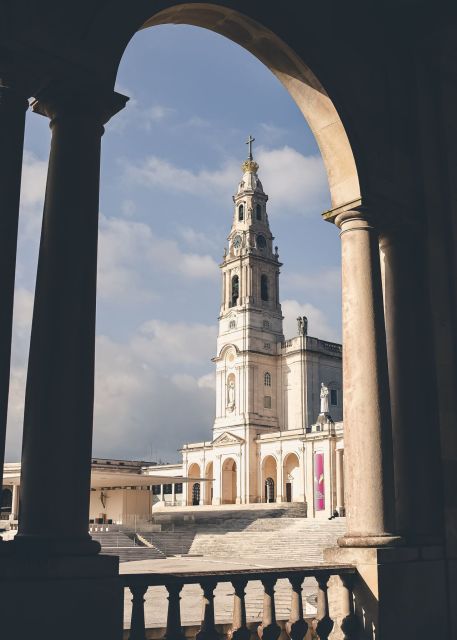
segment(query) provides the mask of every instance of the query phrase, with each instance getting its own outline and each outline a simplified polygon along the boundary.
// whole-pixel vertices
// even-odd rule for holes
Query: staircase
[[[228,509],[223,507],[208,509],[198,508],[155,513],[153,517],[153,523],[161,525],[161,531],[140,531],[142,536],[167,556],[180,555],[193,555],[217,558],[233,558],[258,561],[281,560],[296,561],[302,563],[318,563],[323,561],[323,549],[335,545],[337,538],[345,533],[345,519],[321,520],[304,518],[304,504],[279,505],[255,505],[256,509]]]
[[[165,558],[166,554],[153,545],[152,547],[142,545],[134,533],[121,530],[117,528],[110,527],[108,531],[91,532],[92,539],[96,540],[100,543],[102,548],[101,552],[106,555],[113,555],[119,557],[120,562],[124,562],[140,560],[161,559]]]

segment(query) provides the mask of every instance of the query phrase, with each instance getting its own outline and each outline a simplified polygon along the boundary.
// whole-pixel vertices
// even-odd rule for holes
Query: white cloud
[[[22,178],[21,187],[21,205],[27,207],[43,204],[45,192],[48,161],[38,159],[34,154],[29,151],[25,150],[23,158]]]
[[[333,267],[314,272],[301,272],[301,273],[285,271],[282,277],[282,288],[289,289],[299,290],[304,293],[315,292],[320,292],[327,295],[339,295],[341,287],[341,270],[337,267]]]
[[[156,156],[149,156],[141,165],[125,165],[126,179],[134,184],[140,184],[147,187],[159,187],[174,191],[205,197],[222,198],[227,195],[227,190],[233,191],[240,177],[240,167],[232,161],[226,163],[220,168],[212,171],[204,169],[195,172],[191,170],[175,166],[170,162]]]
[[[178,226],[178,234],[187,245],[193,248],[207,248],[213,250],[221,249],[219,244],[212,238],[202,231],[198,231],[191,227]]]
[[[278,149],[268,150],[260,147],[256,155],[260,166],[259,175],[270,197],[269,209],[276,215],[290,214],[307,215],[324,209],[328,205],[329,193],[326,175],[322,160],[319,155],[305,156],[292,148],[285,146]],[[202,169],[197,171],[179,167],[164,159],[153,155],[136,165],[126,163],[124,168],[126,179],[133,184],[139,184],[149,188],[157,187],[194,196],[209,197],[222,201],[235,191],[241,176],[239,161],[229,159],[218,168],[213,170]]]
[[[209,255],[182,251],[176,241],[160,237],[154,234],[148,225],[136,221],[100,216],[99,245],[98,288],[101,298],[114,298],[125,295],[129,299],[137,299],[150,300],[154,295],[151,291],[151,274],[165,272],[186,279],[196,279],[213,280],[218,277],[218,268],[214,259]]]
[[[116,455],[142,457],[149,456],[149,450],[157,451],[167,460],[178,460],[177,449],[185,442],[209,437],[214,413],[214,392],[210,385],[205,383],[207,376],[196,376],[193,372],[201,362],[208,362],[215,343],[215,329],[204,325],[180,323],[168,324],[154,319],[140,328],[126,343],[116,342],[105,336],[98,336],[96,346],[96,372],[94,430],[94,450],[99,455]]]
[[[292,299],[282,301],[281,305],[284,318],[284,333],[286,338],[291,338],[297,335],[297,317],[305,315],[308,319],[308,331],[309,335],[322,339],[331,341],[340,342],[340,337],[322,310],[309,303],[301,304],[297,301]]]
[[[329,189],[325,169],[320,155],[305,156],[292,148],[285,146],[283,148],[271,150],[259,148],[256,158],[260,166],[259,174],[264,185],[270,196],[270,209],[276,216],[285,213],[304,215],[321,211],[327,206],[329,198]]]
[[[145,106],[127,89],[115,89],[120,93],[130,97],[124,109],[108,122],[106,126],[110,131],[121,133],[126,129],[130,127],[135,127],[150,132],[154,127],[160,124],[175,113],[177,110],[169,106],[156,103]]]

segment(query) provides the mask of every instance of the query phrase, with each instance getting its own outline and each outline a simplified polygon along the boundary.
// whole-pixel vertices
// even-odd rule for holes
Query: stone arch
[[[262,502],[276,502],[278,492],[277,488],[278,474],[278,465],[276,457],[270,454],[264,457],[262,461]],[[269,492],[273,486],[273,495]]]
[[[235,504],[237,497],[237,462],[232,458],[230,457],[225,459],[222,465],[222,501],[221,499],[222,504]]]
[[[332,208],[341,207],[350,203],[353,207],[360,203],[361,194],[359,177],[353,151],[345,127],[334,103],[321,82],[307,64],[274,32],[236,9],[228,8],[215,3],[178,3],[170,1],[161,3],[162,9],[151,15],[151,7],[142,7],[136,10],[119,8],[119,15],[111,14],[110,26],[118,29],[117,38],[111,38],[115,68],[109,69],[114,81],[117,68],[128,43],[138,30],[165,24],[184,24],[208,29],[226,37],[244,48],[256,57],[278,78],[297,105],[310,127],[319,146],[326,170],[331,197]],[[99,38],[95,28],[103,29],[103,24],[94,25],[93,39]],[[103,58],[106,62],[106,51]]]
[[[187,475],[190,479],[187,484],[187,505],[193,505],[194,501],[194,485],[199,484],[198,479],[201,478],[201,471],[199,463],[191,463],[188,468]]]
[[[214,468],[212,460],[207,463],[205,471],[205,477],[206,481],[204,484],[204,504],[211,505],[213,497],[213,487],[214,483],[212,479],[213,479]]]
[[[291,502],[297,502],[300,494],[301,487],[300,478],[300,461],[298,455],[294,452],[290,452],[285,456],[283,463],[284,493],[283,494],[286,501]]]

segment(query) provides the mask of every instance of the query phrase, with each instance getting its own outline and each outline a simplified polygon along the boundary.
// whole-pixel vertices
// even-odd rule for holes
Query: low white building
[[[233,222],[221,265],[222,283],[219,331],[214,362],[216,366],[216,414],[211,441],[185,444],[182,448],[182,464],[153,467],[148,472],[152,475],[163,473],[194,478],[182,496],[173,495],[170,488],[156,484],[154,502],[161,505],[238,504],[284,501],[306,503],[308,516],[327,516],[335,511],[344,512],[343,496],[342,345],[309,336],[307,317],[297,318],[298,337],[285,341],[283,333],[283,319],[279,295],[279,277],[281,264],[269,225],[266,204],[268,200],[258,176],[258,166],[250,153],[242,168],[243,175],[234,199]],[[204,486],[196,478],[206,478]]]

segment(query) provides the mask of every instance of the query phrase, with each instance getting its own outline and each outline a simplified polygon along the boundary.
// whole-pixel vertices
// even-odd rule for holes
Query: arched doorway
[[[286,502],[297,502],[300,494],[299,458],[295,453],[291,453],[286,456],[284,463],[284,498]]]
[[[200,483],[196,480],[201,478],[201,474],[200,467],[197,463],[192,463],[188,469],[187,475],[191,479],[188,483],[187,496],[187,504],[197,506],[200,502]],[[193,489],[198,485],[198,502],[195,502],[196,492],[197,494],[197,489]],[[196,481],[192,481],[193,478]]]
[[[1,505],[1,512],[0,517],[3,519],[7,518],[11,514],[12,508],[12,490],[8,488],[2,488]]]
[[[274,478],[268,477],[265,481],[265,502],[267,503],[271,503],[275,502],[275,483],[273,479]]]
[[[204,504],[211,505],[213,498],[213,462],[209,462],[206,467],[205,476],[206,481],[204,488]]]
[[[222,468],[222,504],[235,504],[237,496],[237,466],[235,460],[232,458],[227,458],[224,462]]]
[[[192,489],[192,506],[196,506],[200,504],[200,483],[198,482],[193,484]]]
[[[262,465],[263,491],[262,501],[268,503],[276,502],[277,498],[277,462],[274,456],[269,455],[264,458]]]

